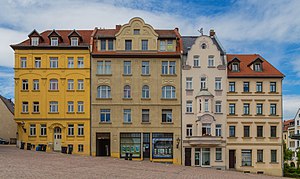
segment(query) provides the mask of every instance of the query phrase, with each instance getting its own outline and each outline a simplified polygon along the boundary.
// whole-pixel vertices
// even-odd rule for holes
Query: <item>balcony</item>
[[[223,143],[225,143],[225,139],[222,138],[224,137],[216,136],[207,135],[203,136],[195,136],[187,137],[183,142],[187,143],[193,146],[218,146],[222,144]]]
[[[289,137],[289,138],[297,140],[300,140],[300,134],[291,134]]]

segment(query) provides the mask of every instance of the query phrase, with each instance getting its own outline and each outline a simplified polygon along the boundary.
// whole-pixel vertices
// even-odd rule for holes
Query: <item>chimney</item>
[[[178,32],[179,32],[179,28],[177,27],[174,29]]]
[[[215,32],[212,28],[210,31],[210,35],[211,37],[215,35]]]
[[[116,30],[119,31],[121,27],[121,25],[116,25]]]

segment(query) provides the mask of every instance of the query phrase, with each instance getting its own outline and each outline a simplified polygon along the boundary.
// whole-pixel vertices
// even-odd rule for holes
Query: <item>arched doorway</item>
[[[54,151],[61,151],[61,137],[62,139],[61,132],[61,128],[59,127],[55,127],[54,130]]]

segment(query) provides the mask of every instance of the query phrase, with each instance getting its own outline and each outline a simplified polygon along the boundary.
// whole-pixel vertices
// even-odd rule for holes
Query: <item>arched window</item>
[[[50,79],[50,88],[48,89],[53,90],[58,90],[58,80],[56,79]]]
[[[148,85],[144,85],[142,88],[142,98],[150,98],[150,93],[149,86]]]
[[[175,98],[175,87],[171,86],[165,86],[163,87],[162,88],[162,98],[170,99]]]
[[[98,86],[97,91],[98,92],[97,95],[98,98],[111,98],[111,90],[110,86],[104,85],[100,85],[102,86]]]
[[[202,49],[206,49],[207,47],[208,46],[204,43],[202,43],[201,46]]]
[[[124,98],[131,98],[131,89],[129,85],[125,85],[127,86],[124,86]]]

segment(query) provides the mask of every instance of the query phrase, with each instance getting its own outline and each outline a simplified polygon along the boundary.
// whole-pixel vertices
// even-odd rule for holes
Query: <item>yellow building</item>
[[[47,151],[64,151],[64,147],[68,147],[68,151],[72,151],[77,154],[90,155],[90,49],[90,39],[92,32],[91,30],[48,30],[40,34],[35,30],[29,34],[28,39],[16,45],[11,45],[15,52],[15,120],[18,125],[18,136],[17,140],[21,147],[36,149],[37,146],[46,145]]]

